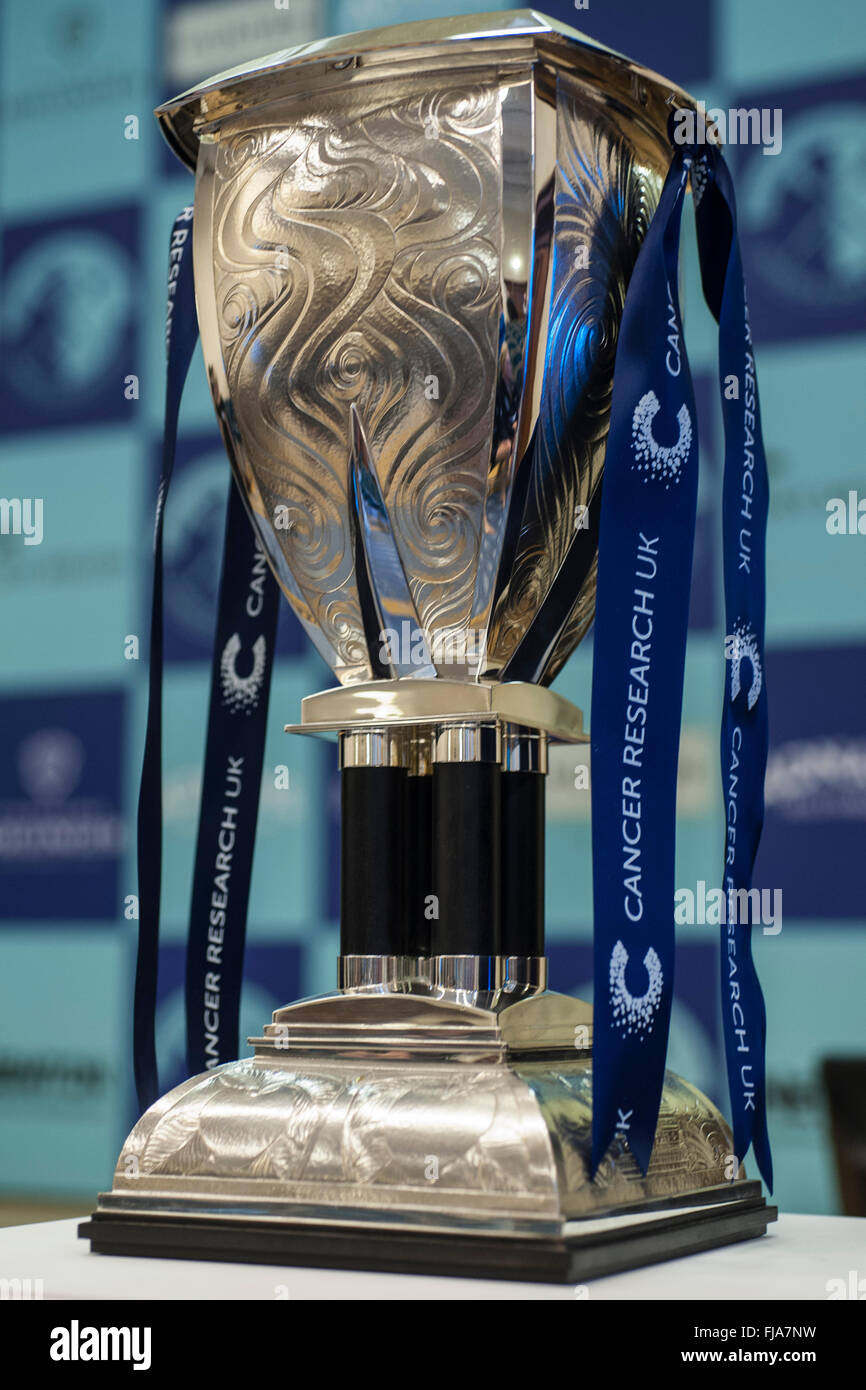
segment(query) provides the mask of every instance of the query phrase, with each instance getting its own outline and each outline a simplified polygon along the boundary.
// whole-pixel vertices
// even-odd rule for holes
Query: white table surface
[[[765,1237],[592,1282],[582,1288],[522,1283],[269,1266],[91,1255],[88,1242],[77,1238],[78,1219],[0,1228],[0,1277],[41,1279],[44,1299],[97,1300],[258,1300],[290,1299],[313,1300],[599,1300],[764,1300],[768,1299],[827,1300],[827,1280],[840,1278],[848,1282],[850,1270],[866,1279],[866,1219],[784,1214]]]

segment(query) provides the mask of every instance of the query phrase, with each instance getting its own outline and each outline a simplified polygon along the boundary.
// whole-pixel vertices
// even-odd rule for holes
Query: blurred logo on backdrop
[[[168,100],[209,76],[271,53],[308,42],[331,32],[370,26],[367,18],[362,24],[334,27],[321,0],[167,0],[163,14],[162,70],[164,99]],[[166,142],[160,141],[159,159],[164,172],[176,175],[182,167]]]
[[[743,259],[749,279],[751,321],[756,342],[809,337],[817,333],[861,332],[866,315],[866,202],[862,169],[866,160],[866,75],[842,80],[750,94],[735,104],[747,108],[781,108],[784,112],[784,142],[778,158],[763,159],[760,146],[741,145],[730,152],[736,168]]]
[[[19,1117],[47,1105],[63,1107],[69,1105],[71,1114],[78,1120],[104,1105],[106,1095],[116,1071],[100,1052],[89,1053],[80,1049],[72,1050],[56,1047],[45,1050],[41,1047],[15,1048],[3,1043],[0,1047],[0,1097],[7,1120],[11,1118],[13,1107]],[[59,1119],[57,1110],[52,1110],[52,1121]]]
[[[173,95],[202,80],[209,75],[276,51],[314,39],[322,32],[320,0],[168,0],[165,13],[163,64],[165,75]]]
[[[79,782],[86,758],[85,748],[81,739],[67,729],[44,728],[25,738],[19,747],[18,762],[19,780],[35,804],[45,806],[58,805],[67,800]]]
[[[129,43],[129,28],[113,25],[111,0],[41,0],[38,6],[19,5],[6,35],[7,63],[0,106],[1,120],[21,138],[21,127],[27,125],[32,143],[34,125],[72,118],[79,122],[97,108],[116,107],[134,86],[138,56]],[[26,48],[27,66],[14,61]]]
[[[138,217],[133,209],[116,209],[109,212],[39,223],[15,224],[4,231],[2,257],[4,292],[0,306],[0,419],[5,432],[76,423],[129,419],[135,407],[127,380],[137,369],[138,357],[135,326]]]
[[[786,741],[774,749],[769,763],[766,790],[767,802],[781,818],[791,822],[822,821],[866,821],[866,739],[863,735],[846,737],[811,737],[807,736]]]
[[[247,947],[244,963],[244,979],[240,1010],[239,1057],[251,1055],[252,1049],[245,1043],[248,1037],[261,1035],[262,1027],[276,1009],[295,999],[302,993],[301,970],[301,947],[295,944],[269,946],[251,945]],[[185,945],[164,945],[160,951],[156,1030],[160,1084],[164,1093],[189,1077],[186,1067],[185,980]]]
[[[766,817],[756,869],[756,883],[783,889],[786,919],[863,919],[865,914],[861,860],[866,829],[866,737],[863,733],[863,691],[866,687],[866,648],[858,646],[770,650],[767,656],[768,689],[783,692],[785,698],[774,701],[765,794]]]
[[[225,527],[226,504],[231,475],[223,448],[212,434],[184,438],[178,444],[171,492],[166,511],[164,539],[165,588],[165,658],[167,662],[210,661],[213,651],[218,588]],[[303,633],[287,604],[280,604],[276,656],[308,655]],[[155,499],[159,475],[160,453],[155,452],[153,494]]]
[[[677,816],[692,820],[706,818],[717,809],[718,749],[718,734],[715,725],[684,723],[681,733],[677,772]],[[549,768],[546,792],[546,810],[548,821],[552,824],[571,822],[589,824],[591,816],[591,774],[589,746],[553,744],[549,750]],[[339,806],[337,785],[333,818],[338,816]]]
[[[124,695],[114,692],[27,697],[18,695],[0,698],[0,870],[0,919],[121,921],[120,871],[126,843],[126,827],[122,808],[125,708]]]

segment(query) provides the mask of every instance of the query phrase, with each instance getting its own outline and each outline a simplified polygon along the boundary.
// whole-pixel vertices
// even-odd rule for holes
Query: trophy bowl
[[[338,738],[342,784],[341,949],[337,990],[278,1010],[254,1042],[255,1056],[195,1076],[151,1106],[132,1130],[85,1234],[96,1250],[555,1280],[579,1279],[759,1235],[771,1217],[756,1184],[731,1165],[731,1133],[715,1106],[688,1083],[668,1072],[652,1158],[645,1176],[619,1137],[591,1180],[592,1007],[548,989],[544,939],[544,780],[549,742],[586,742],[581,712],[548,687],[593,620],[600,502],[618,331],[630,277],[670,162],[668,116],[693,101],[666,80],[531,10],[412,24],[312,43],[223,74],[159,108],[166,139],[196,175],[194,253],[197,311],[208,378],[234,476],[279,586],[339,684],[304,700],[295,733]]]

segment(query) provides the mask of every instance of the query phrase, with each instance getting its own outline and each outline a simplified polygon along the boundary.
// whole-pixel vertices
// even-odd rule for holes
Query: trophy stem
[[[434,748],[433,794],[433,860],[435,891],[438,902],[438,918],[433,925],[433,954],[437,956],[472,956],[492,958],[501,955],[501,729],[496,722],[448,725],[439,731]]]
[[[407,735],[406,744],[407,771],[406,786],[405,851],[406,897],[406,954],[411,957],[429,957],[431,949],[431,930],[435,891],[433,880],[433,784],[432,735],[422,730],[413,730]]]
[[[501,781],[501,847],[502,869],[501,949],[504,957],[542,959],[545,953],[544,926],[545,780],[547,769],[547,738],[544,733],[507,726],[503,737],[503,773]]]
[[[406,770],[403,764],[403,741],[398,730],[379,729],[342,733],[340,740],[341,792],[341,957],[394,957],[404,955],[406,929],[405,880],[401,865],[400,849],[405,821]]]

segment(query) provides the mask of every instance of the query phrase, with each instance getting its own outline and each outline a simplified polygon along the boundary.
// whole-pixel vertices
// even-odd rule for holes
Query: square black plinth
[[[540,1282],[576,1283],[762,1236],[778,1211],[764,1202],[758,1182],[739,1184],[731,1196],[719,1201],[718,1192],[685,1197],[680,1206],[662,1205],[640,1211],[568,1223],[564,1234],[556,1236],[519,1236],[508,1234],[447,1233],[415,1227],[411,1229],[259,1219],[236,1215],[99,1211],[79,1227],[79,1236],[89,1240],[94,1254],[192,1259]]]

